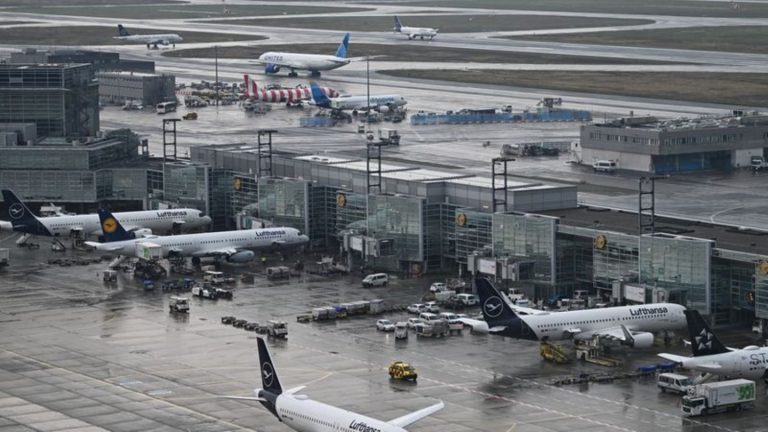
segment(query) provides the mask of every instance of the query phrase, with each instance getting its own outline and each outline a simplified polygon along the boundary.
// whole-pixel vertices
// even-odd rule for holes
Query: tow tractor
[[[395,361],[390,364],[388,371],[391,379],[416,382],[418,375],[415,369],[407,363],[400,361]]]
[[[191,289],[192,295],[213,300],[217,300],[217,293],[215,289],[209,286],[205,285],[201,286],[200,285],[196,285]]]
[[[393,129],[378,129],[379,140],[382,145],[399,145],[401,136],[398,134],[397,130]]]
[[[273,320],[269,320],[266,325],[267,329],[267,334],[269,337],[282,338],[286,338],[288,333],[287,327],[287,323],[284,321]]]
[[[189,313],[189,303],[187,297],[183,297],[171,296],[169,302],[169,308],[170,312],[185,313]]]

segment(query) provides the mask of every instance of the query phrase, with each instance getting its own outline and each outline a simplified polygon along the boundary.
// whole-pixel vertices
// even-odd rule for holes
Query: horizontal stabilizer
[[[307,386],[299,386],[286,390],[283,394],[292,395],[300,391],[306,387]]]
[[[228,399],[239,400],[247,400],[252,401],[267,402],[267,400],[263,398],[259,397],[254,397],[234,396],[218,396],[218,398]]]
[[[416,422],[444,408],[445,404],[441,401],[439,403],[411,413],[401,417],[399,417],[388,422],[390,424],[402,428],[406,427],[411,424]]]
[[[116,251],[122,249],[122,246],[108,246],[107,244],[96,242],[90,241],[86,241],[85,244],[94,248],[101,251],[105,251],[109,252]]]
[[[681,356],[673,354],[665,353],[659,353],[658,356],[671,361],[681,364],[686,361],[690,359],[690,357]]]

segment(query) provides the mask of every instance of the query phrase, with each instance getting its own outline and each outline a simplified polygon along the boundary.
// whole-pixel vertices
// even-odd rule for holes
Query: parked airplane
[[[162,45],[166,46],[171,45],[174,47],[177,42],[183,41],[183,38],[177,34],[173,33],[165,34],[150,34],[132,35],[120,24],[118,24],[118,36],[112,37],[115,39],[124,41],[142,43],[147,45],[147,49],[153,46],[158,49],[158,45]]]
[[[406,34],[409,40],[414,39],[418,37],[422,40],[428,38],[431,40],[436,36],[440,29],[429,28],[425,28],[409,27],[403,26],[401,22],[397,16],[394,17],[395,22],[394,31],[399,33]]]
[[[258,401],[274,415],[279,420],[294,430],[301,432],[329,432],[348,431],[371,432],[408,432],[404,428],[442,409],[445,405],[442,401],[436,404],[386,422],[312,400],[305,395],[296,393],[305,388],[304,386],[283,390],[275,367],[263,338],[258,337],[257,341],[261,376],[263,388],[254,390],[255,397],[224,396],[226,398],[233,399]]]
[[[492,334],[532,340],[563,340],[568,339],[589,340],[596,335],[602,338],[620,341],[624,345],[640,348],[650,347],[655,339],[652,332],[671,331],[685,328],[684,307],[680,305],[667,303],[614,307],[595,309],[522,315],[516,314],[502,295],[487,278],[477,278],[475,282],[483,314]]]
[[[279,72],[281,68],[290,69],[289,77],[298,77],[297,70],[305,70],[310,71],[313,77],[319,77],[321,71],[333,70],[348,64],[351,60],[347,56],[350,34],[346,33],[335,54],[336,55],[325,55],[279,52],[268,52],[264,53],[258,58],[257,62],[265,65],[265,74],[274,74]]]
[[[768,347],[760,347],[753,345],[740,349],[727,348],[722,344],[696,310],[685,310],[686,315],[692,351],[692,357],[688,357],[665,353],[657,354],[661,357],[674,362],[686,369],[733,378],[757,379],[762,378],[768,383]]]
[[[301,100],[311,99],[311,92],[310,88],[304,87],[271,89],[263,88],[259,88],[257,82],[250,80],[249,75],[245,74],[244,79],[246,91],[246,97],[250,98],[257,101],[271,103],[284,103]],[[339,95],[338,92],[328,87],[321,87],[321,91],[329,97],[335,97]]]
[[[263,249],[286,248],[303,245],[309,241],[308,237],[300,233],[297,229],[284,227],[203,233],[168,236],[148,236],[133,240],[113,214],[107,210],[100,210],[99,215],[106,242],[85,242],[96,250],[120,256],[134,255],[138,244],[142,242],[148,242],[162,246],[162,257],[192,257],[195,264],[199,264],[200,257],[219,257],[231,262],[242,263],[251,261],[255,256],[254,250]]]
[[[370,98],[366,96],[341,96],[329,99],[316,83],[312,82],[310,84],[312,92],[312,99],[315,105],[322,108],[329,108],[335,110],[365,110],[369,108],[381,112],[386,112],[404,105],[408,103],[402,96],[394,94],[390,95],[371,95]]]
[[[9,222],[0,222],[0,228],[16,231],[31,235],[54,237],[67,236],[80,233],[85,237],[103,234],[102,227],[98,214],[67,215],[44,217],[36,217],[12,191],[3,189],[2,194],[8,210]],[[212,219],[208,216],[204,216],[200,210],[187,208],[125,212],[115,213],[114,217],[123,224],[129,236],[138,237],[155,232],[173,232],[179,230],[191,230],[208,226]]]

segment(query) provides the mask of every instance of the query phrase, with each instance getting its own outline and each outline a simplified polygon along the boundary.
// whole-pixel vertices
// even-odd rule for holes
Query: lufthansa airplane
[[[624,345],[637,348],[647,348],[653,345],[654,332],[682,330],[686,328],[685,307],[677,304],[665,303],[615,307],[551,313],[545,312],[527,315],[517,315],[511,306],[487,278],[477,278],[475,282],[483,315],[489,327],[489,333],[518,338],[544,341],[572,339],[589,340],[594,336],[619,341]]]
[[[157,49],[158,45],[166,46],[171,45],[174,47],[177,42],[183,41],[183,38],[177,34],[173,33],[163,34],[131,34],[120,24],[118,24],[118,36],[115,36],[114,39],[129,42],[141,43],[146,44],[148,49],[152,46]]]
[[[768,347],[761,347],[752,345],[739,349],[726,348],[719,340],[696,310],[688,310],[684,312],[687,318],[693,357],[688,357],[665,353],[657,354],[661,357],[679,364],[682,368],[709,374],[734,378],[758,379],[763,378],[768,384]]]
[[[0,221],[0,228],[24,233],[30,235],[53,237],[69,236],[73,233],[81,233],[85,236],[99,235],[103,233],[98,214],[68,215],[45,217],[36,217],[11,190],[2,190],[3,198],[8,210],[9,222]],[[202,215],[201,210],[185,208],[173,209],[114,213],[115,218],[120,221],[127,232],[135,238],[145,234],[173,232],[179,230],[186,231],[206,227],[210,224],[212,218]]]
[[[119,256],[134,255],[139,243],[147,242],[161,246],[163,257],[192,257],[194,262],[199,263],[200,258],[207,257],[223,258],[229,262],[242,263],[251,261],[255,256],[254,250],[275,249],[285,249],[306,244],[309,240],[308,236],[301,234],[298,229],[284,227],[189,234],[170,236],[149,236],[132,240],[122,226],[108,210],[100,210],[99,215],[106,242],[85,242],[90,246],[99,251]]]
[[[350,36],[348,32],[344,37],[335,54],[336,55],[325,55],[283,52],[267,52],[262,54],[256,61],[264,65],[266,74],[276,74],[282,69],[290,69],[289,77],[298,77],[297,70],[305,70],[310,71],[312,77],[319,77],[321,71],[333,70],[349,64],[351,60],[347,55]]]
[[[442,401],[436,404],[389,421],[383,421],[312,400],[305,395],[296,393],[302,390],[304,386],[283,390],[275,368],[264,340],[258,336],[257,341],[261,375],[263,388],[254,390],[255,397],[223,396],[229,399],[251,400],[258,401],[274,415],[277,419],[296,431],[305,432],[408,432],[404,428],[442,409],[445,405]]]

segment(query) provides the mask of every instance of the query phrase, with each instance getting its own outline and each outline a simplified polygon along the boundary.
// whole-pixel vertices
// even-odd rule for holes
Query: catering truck
[[[684,415],[689,416],[705,415],[719,412],[739,410],[751,406],[755,399],[755,382],[744,379],[736,379],[731,380],[699,384],[690,388],[685,396],[683,396],[681,408]]]

